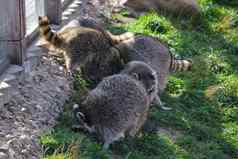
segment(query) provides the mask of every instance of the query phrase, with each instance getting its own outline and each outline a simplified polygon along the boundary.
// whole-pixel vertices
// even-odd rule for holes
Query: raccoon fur
[[[113,47],[118,51],[120,57],[124,63],[128,63],[128,62],[136,60],[137,61],[142,61],[146,63],[152,67],[157,72],[158,76],[158,92],[161,93],[165,88],[167,83],[167,79],[170,74],[174,72],[185,71],[186,71],[190,70],[192,66],[192,62],[191,60],[179,59],[175,58],[170,52],[166,44],[165,44],[155,37],[139,35],[134,35],[127,39],[122,41]],[[104,34],[110,32],[106,32],[104,28],[99,24],[91,19],[86,19],[82,21],[81,20],[81,24],[87,27],[96,29]]]
[[[134,62],[130,62],[120,74],[116,74],[105,78],[98,84],[96,88],[89,92],[81,104],[74,107],[74,111],[76,111],[76,118],[81,118],[78,120],[85,120],[80,124],[84,123],[83,126],[88,132],[96,134],[99,140],[103,143],[103,147],[107,149],[111,143],[125,136],[135,136],[140,129],[143,125],[147,117],[148,111],[150,104],[154,97],[154,94],[157,94],[156,89],[157,85],[155,79],[156,81],[156,74],[154,70],[148,65],[142,62],[132,61]]]
[[[68,27],[61,32],[53,32],[50,27],[48,18],[46,16],[42,17],[39,17],[39,27],[40,37],[44,39],[58,51],[58,52],[63,54],[67,71],[71,72],[79,66],[83,74],[91,80],[100,81],[104,77],[112,74],[117,70],[123,68],[118,56],[120,55],[117,50],[113,49],[113,45],[117,44],[123,40],[123,38],[128,39],[128,36],[110,36],[110,35],[94,29],[92,28],[83,27],[79,26],[75,27]]]

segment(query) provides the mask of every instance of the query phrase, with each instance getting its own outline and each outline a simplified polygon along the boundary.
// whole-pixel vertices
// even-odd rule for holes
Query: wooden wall
[[[24,60],[25,55],[26,41],[26,15],[25,8],[26,10],[25,4],[26,0],[0,0],[0,53],[0,59],[1,57],[0,64],[0,72],[2,68],[2,63],[6,63],[7,59],[8,58],[11,63],[16,64],[22,64]],[[36,10],[41,14],[44,12],[50,19],[54,24],[60,24],[61,22],[62,6],[61,0],[35,0],[35,3],[37,3],[37,6],[42,8]],[[39,4],[44,4],[42,5],[38,5]],[[42,1],[43,3],[39,2]]]
[[[24,43],[25,29],[24,0],[0,0],[0,47],[4,48],[5,53],[10,59],[11,63],[17,64],[21,64],[24,56],[24,52],[23,51],[25,46]]]

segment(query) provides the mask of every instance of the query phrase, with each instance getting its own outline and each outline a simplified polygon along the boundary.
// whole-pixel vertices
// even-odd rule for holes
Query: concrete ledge
[[[12,75],[14,75],[16,77],[17,81],[17,83],[19,83],[23,82],[24,76],[24,68],[22,66],[14,65],[9,65],[11,66],[7,69],[6,73]]]
[[[6,82],[8,84],[14,87],[16,87],[18,83],[17,80],[16,76],[14,75],[8,74],[4,74],[0,79],[0,81]]]

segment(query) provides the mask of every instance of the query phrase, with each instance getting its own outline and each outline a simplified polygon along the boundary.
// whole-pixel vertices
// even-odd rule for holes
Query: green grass
[[[94,138],[82,133],[78,133],[71,131],[70,127],[72,122],[71,111],[72,103],[77,102],[87,84],[78,75],[76,79],[75,86],[77,92],[72,98],[71,104],[67,104],[56,128],[41,137],[41,142],[44,151],[43,158],[50,159],[72,158],[89,159],[110,159],[115,157],[131,159],[238,159],[238,12],[236,0],[232,1],[200,0],[203,14],[203,24],[197,29],[187,20],[182,21],[171,17],[165,17],[154,13],[150,13],[137,19],[135,22],[117,27],[110,26],[110,30],[115,33],[129,31],[141,34],[156,36],[169,45],[172,53],[177,57],[188,58],[192,58],[194,62],[194,66],[191,72],[173,74],[169,79],[166,91],[162,94],[162,100],[174,110],[170,111],[163,111],[156,108],[151,108],[149,118],[140,136],[133,139],[129,138],[113,144],[110,150],[104,151]],[[167,129],[166,133],[157,132],[158,128]],[[127,12],[123,11],[122,16],[128,16]]]

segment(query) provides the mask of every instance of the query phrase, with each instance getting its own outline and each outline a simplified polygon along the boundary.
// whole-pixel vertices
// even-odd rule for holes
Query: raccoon
[[[124,63],[128,63],[130,61],[142,61],[146,63],[152,67],[157,72],[158,76],[158,84],[159,82],[158,91],[160,93],[162,93],[166,86],[167,82],[167,77],[168,77],[170,73],[181,71],[186,71],[191,69],[192,65],[192,60],[185,60],[176,59],[170,52],[166,44],[165,44],[155,37],[139,35],[134,35],[127,39],[122,41],[113,47],[119,52],[121,58]],[[81,24],[87,27],[96,29],[101,32],[105,33],[106,31],[101,25],[94,21],[90,19],[86,19],[81,22]]]
[[[133,76],[137,77],[135,78],[137,79],[143,83],[149,95],[151,103],[154,101],[159,100],[160,100],[158,96],[158,76],[155,70],[153,69],[147,64],[143,62],[139,61],[130,61],[121,72],[121,74],[125,74]]]
[[[105,78],[98,84],[96,88],[89,92],[88,94],[80,105],[81,106],[75,105],[74,109],[76,116],[85,129],[90,133],[94,132],[97,136],[99,140],[103,142],[103,146],[106,150],[111,143],[125,136],[129,136],[134,137],[143,125],[147,117],[148,111],[150,104],[154,97],[154,94],[157,94],[156,90],[156,75],[154,70],[148,65],[142,62],[132,61],[134,62],[130,62],[120,74],[116,74]],[[81,122],[83,118],[85,122]]]
[[[191,70],[192,64],[192,60],[180,60],[175,58],[170,52],[167,46],[164,44],[157,38],[146,36],[139,35],[134,38],[129,39],[122,42],[116,46],[115,46],[119,51],[121,53],[120,57],[122,57],[125,63],[129,61],[135,60],[142,61],[148,64],[149,65],[157,72],[158,76],[158,94],[153,102],[153,104],[159,106],[161,109],[166,110],[171,110],[172,108],[164,106],[164,102],[163,104],[158,96],[163,92],[166,87],[167,83],[167,79],[170,74],[174,72]]]
[[[157,38],[149,36],[148,36],[139,35],[134,38],[133,38],[126,40],[115,46],[119,51],[121,54],[121,56],[124,60],[124,62],[127,62],[135,60],[142,61],[148,64],[149,65],[157,72],[158,76],[158,92],[161,93],[165,88],[167,83],[167,79],[170,74],[174,72],[183,71],[187,71],[191,69],[192,65],[192,60],[180,60],[175,58],[170,52],[167,46],[164,44]]]
[[[122,0],[120,3],[130,10],[132,13],[132,15],[136,16],[141,15],[140,13],[146,12],[152,10],[159,12],[159,13],[162,12],[166,11],[177,16],[179,16],[191,18],[191,17],[195,19],[195,20],[199,20],[201,17],[201,9],[196,0],[149,0],[145,1],[137,0]]]
[[[65,61],[66,69],[68,72],[72,72],[78,66],[83,69],[83,71],[86,76],[90,76],[91,80],[100,81],[102,77],[113,74],[114,70],[115,71],[113,66],[108,64],[114,64],[116,68],[117,66],[121,68],[120,60],[117,60],[119,55],[117,51],[111,47],[116,44],[123,40],[123,38],[127,39],[129,37],[123,36],[110,36],[100,31],[91,28],[76,26],[78,27],[69,27],[64,30],[65,31],[53,33],[50,27],[48,18],[46,16],[42,17],[39,17],[39,27],[40,37],[44,39],[57,49],[57,51],[63,54]],[[96,68],[97,72],[92,72]]]

